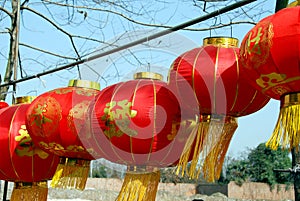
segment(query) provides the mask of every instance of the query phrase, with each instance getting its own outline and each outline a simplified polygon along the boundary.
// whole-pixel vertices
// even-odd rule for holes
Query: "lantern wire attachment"
[[[57,167],[56,171],[52,179],[51,186],[53,188],[71,189],[84,190],[89,173],[90,167],[90,161],[88,160],[80,159],[64,158],[60,158],[60,162]]]
[[[120,192],[116,200],[117,201],[155,201],[157,191],[159,182],[160,180],[160,172],[161,171],[157,170],[156,171],[144,173],[140,173],[132,172],[128,171],[125,176],[123,184]]]

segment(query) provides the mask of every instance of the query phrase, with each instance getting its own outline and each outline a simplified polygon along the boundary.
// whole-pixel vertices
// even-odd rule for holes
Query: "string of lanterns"
[[[122,189],[117,200],[140,200],[154,201],[160,176],[159,169],[172,166],[177,168],[177,173],[187,174],[192,178],[197,178],[201,173],[209,182],[219,178],[223,161],[232,137],[238,125],[236,118],[254,113],[264,107],[271,98],[281,101],[280,115],[274,133],[266,145],[276,149],[281,144],[285,147],[298,148],[300,124],[299,78],[298,29],[300,7],[284,9],[260,21],[245,37],[239,49],[237,39],[224,37],[205,38],[203,46],[189,51],[179,56],[171,65],[168,79],[168,83],[161,81],[161,74],[142,72],[135,74],[133,80],[117,83],[100,90],[99,84],[80,80],[70,82],[68,87],[55,89],[38,96],[33,100],[20,97],[20,104],[10,106],[4,102],[0,102],[0,138],[1,148],[0,179],[16,182],[12,200],[47,200],[47,188],[46,181],[52,179],[52,187],[84,189],[91,160],[102,158],[128,166]]]

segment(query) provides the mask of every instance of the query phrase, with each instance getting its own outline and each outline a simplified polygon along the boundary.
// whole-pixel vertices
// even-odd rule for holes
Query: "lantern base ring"
[[[129,173],[133,174],[137,173],[135,174],[148,173],[155,172],[159,171],[159,168],[151,166],[129,166],[131,165],[127,166],[127,172],[131,172]]]
[[[42,181],[38,182],[15,182],[14,184],[14,188],[11,197],[11,201],[30,200],[36,200],[43,201],[47,201],[48,189],[47,181]]]

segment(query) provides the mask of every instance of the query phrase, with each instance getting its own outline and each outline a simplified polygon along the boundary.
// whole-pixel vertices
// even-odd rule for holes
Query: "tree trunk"
[[[295,201],[300,201],[300,172],[297,168],[296,170],[297,170],[294,175],[294,187]],[[300,165],[300,153],[298,149],[297,151],[294,147],[292,150],[292,165],[294,169],[295,167]]]
[[[4,78],[4,82],[8,82],[11,81],[13,75],[14,75],[13,79],[16,80],[17,78],[18,55],[19,49],[19,32],[20,12],[20,0],[12,0],[12,14],[11,21],[10,38],[10,46],[8,58],[5,75]],[[0,88],[0,100],[5,100],[7,93],[9,89],[9,86],[5,87]],[[15,85],[13,89],[15,92]]]

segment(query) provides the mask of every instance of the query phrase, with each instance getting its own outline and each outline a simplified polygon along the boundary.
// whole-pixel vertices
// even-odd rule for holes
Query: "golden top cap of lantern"
[[[222,47],[226,48],[233,47],[238,47],[239,41],[237,38],[227,37],[208,37],[203,39],[203,46],[213,45]]]
[[[161,74],[152,72],[138,72],[134,74],[134,79],[147,79],[158,80],[162,81],[163,80],[163,76]]]
[[[87,88],[91,89],[100,90],[100,83],[92,81],[86,80],[70,80],[68,86],[71,87],[78,87]]]
[[[35,96],[20,96],[22,97],[17,97],[15,103],[15,104],[19,104],[30,103],[37,97]]]

